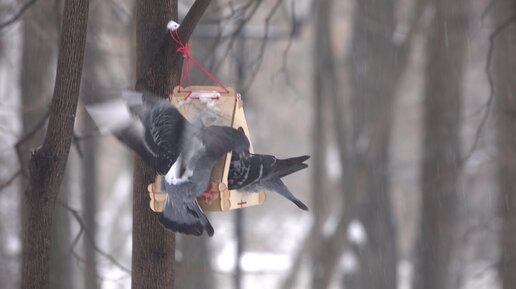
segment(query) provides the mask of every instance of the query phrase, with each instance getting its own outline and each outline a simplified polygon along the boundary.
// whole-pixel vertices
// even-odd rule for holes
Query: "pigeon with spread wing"
[[[199,122],[191,123],[186,120],[177,109],[164,99],[145,93],[130,91],[123,91],[122,96],[106,102],[87,106],[87,110],[101,130],[107,130],[142,157],[143,160],[160,174],[164,176],[161,190],[167,193],[167,199],[160,220],[165,227],[174,231],[186,234],[202,235],[205,229],[210,237],[215,231],[196,200],[208,190],[211,172],[217,160],[226,153],[232,152],[228,180],[228,189],[237,189],[244,192],[257,192],[261,190],[273,191],[287,198],[303,210],[308,210],[307,206],[293,195],[281,180],[281,178],[307,167],[305,162],[310,156],[303,156],[285,159],[278,159],[271,155],[250,154],[249,150],[250,144],[242,129],[220,126],[205,126]]]
[[[249,149],[249,141],[242,130],[221,126],[205,126],[188,122],[177,109],[165,100],[149,94],[129,91],[124,91],[121,98],[106,102],[87,106],[87,110],[100,129],[108,130],[121,141],[141,156],[144,161],[162,175],[166,175],[162,184],[162,188],[168,195],[160,221],[165,227],[174,231],[186,234],[201,235],[205,229],[210,237],[214,234],[213,228],[197,202],[197,198],[203,195],[208,189],[211,171],[217,159],[229,152],[241,153]]]

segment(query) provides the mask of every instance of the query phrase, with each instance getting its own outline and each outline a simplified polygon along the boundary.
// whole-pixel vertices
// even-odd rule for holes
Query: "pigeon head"
[[[248,150],[250,146],[249,140],[242,130],[238,130],[230,127],[218,126],[210,126],[206,128],[205,132],[203,135],[203,142],[206,148],[207,154],[215,158],[218,158],[224,154],[231,151],[239,153]]]

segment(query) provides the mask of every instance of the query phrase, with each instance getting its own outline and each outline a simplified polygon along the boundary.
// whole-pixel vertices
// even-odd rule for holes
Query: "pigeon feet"
[[[204,201],[208,204],[211,204],[214,200],[218,199],[219,196],[217,188],[218,188],[218,184],[214,182],[210,182],[210,184],[207,190],[203,194]]]
[[[206,203],[211,203],[212,200],[213,202],[215,195],[214,193],[211,189],[203,193],[203,196]]]

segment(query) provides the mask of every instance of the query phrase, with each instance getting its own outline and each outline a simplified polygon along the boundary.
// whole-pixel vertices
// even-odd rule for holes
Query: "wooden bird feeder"
[[[192,86],[184,88],[175,87],[172,94],[169,98],[170,102],[174,105],[187,120],[193,122],[200,117],[206,126],[213,125],[220,125],[243,129],[246,136],[250,139],[249,129],[245,118],[242,99],[240,94],[236,93],[234,89],[230,87],[223,88],[218,86]],[[198,198],[198,203],[204,211],[225,211],[247,207],[262,204],[266,198],[265,190],[257,193],[246,193],[228,189],[228,177],[231,158],[231,152],[220,158],[213,169],[210,181],[210,188],[213,197],[209,200],[203,197]],[[150,205],[151,209],[156,212],[162,212],[167,198],[167,194],[161,191],[162,176],[158,175],[154,183],[151,184],[147,187],[151,197]]]

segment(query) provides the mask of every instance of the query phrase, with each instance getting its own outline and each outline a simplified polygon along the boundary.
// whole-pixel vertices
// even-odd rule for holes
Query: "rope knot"
[[[186,45],[186,46],[181,43],[179,44],[181,45],[177,50],[177,52],[182,53],[187,60],[191,60],[192,58],[191,54],[189,53],[191,52],[190,47],[190,43],[189,41]]]
[[[201,71],[205,73],[208,77],[222,88],[223,88],[226,93],[229,93],[229,90],[216,78],[201,65],[191,56],[190,44],[189,40],[185,45],[181,39],[180,39],[178,31],[169,29],[169,35],[172,40],[179,46],[176,51],[183,54],[186,59],[183,65],[183,69],[180,80],[179,87],[179,92],[183,85],[185,74],[187,75],[188,80],[191,86],[190,73],[190,65],[191,63],[198,67]]]

